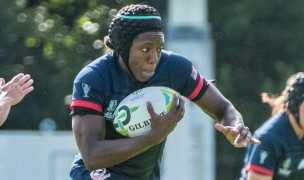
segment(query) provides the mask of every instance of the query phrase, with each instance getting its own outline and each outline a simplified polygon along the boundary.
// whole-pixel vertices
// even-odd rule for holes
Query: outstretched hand
[[[251,136],[251,132],[250,132],[248,127],[244,126],[244,124],[238,124],[234,127],[230,126],[223,126],[222,124],[218,123],[216,123],[215,126],[216,129],[224,134],[229,142],[236,147],[246,147],[250,144],[260,144],[260,141],[252,137]]]
[[[6,81],[2,78],[0,78],[0,93],[1,93],[0,97],[3,98],[8,98],[11,103],[11,105],[15,105],[19,103],[26,95],[32,91],[33,91],[33,85],[32,87],[33,81],[33,79],[31,79],[30,75],[26,74],[25,76],[23,73],[21,73],[12,78],[12,80],[7,83],[4,82]]]

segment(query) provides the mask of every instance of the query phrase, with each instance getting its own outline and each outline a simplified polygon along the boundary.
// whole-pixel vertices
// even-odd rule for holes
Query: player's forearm
[[[154,145],[156,141],[153,139],[154,137],[148,134],[146,135],[133,138],[127,138],[111,140],[105,140],[106,132],[106,122],[102,116],[88,114],[83,116],[75,115],[72,118],[72,127],[76,142],[85,163],[87,168],[91,170],[99,169],[109,167],[122,162],[135,156],[143,152],[150,147]]]
[[[234,126],[241,123],[243,124],[243,119],[241,115],[235,108],[231,103],[228,103],[225,108],[224,113],[223,115],[221,124],[225,125],[226,126]]]
[[[11,108],[11,103],[8,99],[4,98],[3,97],[0,101],[0,126],[4,123],[7,118]]]
[[[98,141],[94,147],[89,148],[85,151],[81,152],[86,166],[90,170],[94,170],[109,167],[118,164],[127,160],[135,156],[140,154],[148,149],[153,146],[154,142],[151,138],[145,135],[138,137],[132,138],[128,138],[112,140],[106,140]]]
[[[215,120],[215,121],[220,122],[224,125],[234,126],[234,125],[238,123],[242,123],[242,118],[240,114],[229,100],[225,98],[217,88],[211,84],[210,84],[204,95],[197,101],[195,103],[211,117]]]

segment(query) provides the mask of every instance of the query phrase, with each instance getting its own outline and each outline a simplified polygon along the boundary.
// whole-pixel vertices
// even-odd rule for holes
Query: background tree
[[[74,78],[81,68],[86,64],[101,55],[104,50],[103,41],[103,36],[107,34],[108,25],[113,15],[123,6],[132,1],[109,1],[105,0],[69,1],[64,0],[40,1],[15,0],[2,2],[0,8],[0,20],[4,25],[0,32],[1,76],[7,79],[11,78],[14,74],[21,72],[30,73],[35,81],[35,91],[22,101],[22,105],[13,108],[8,121],[1,129],[37,129],[41,120],[45,118],[50,118],[54,119],[59,130],[70,129],[69,105],[68,106]],[[26,119],[26,121],[20,121],[20,119]]]

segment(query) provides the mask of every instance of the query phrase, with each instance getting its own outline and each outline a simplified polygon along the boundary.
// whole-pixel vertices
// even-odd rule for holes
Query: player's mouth
[[[146,76],[150,77],[154,75],[155,71],[153,70],[144,70],[143,72],[145,76]]]

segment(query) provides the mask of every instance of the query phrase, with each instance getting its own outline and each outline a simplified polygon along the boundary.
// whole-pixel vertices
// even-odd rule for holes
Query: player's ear
[[[120,40],[124,38],[121,32],[123,32],[123,31],[122,27],[118,26],[115,26],[111,31],[111,44],[113,47],[114,48],[118,47],[116,46],[120,44],[118,43],[122,41]]]

